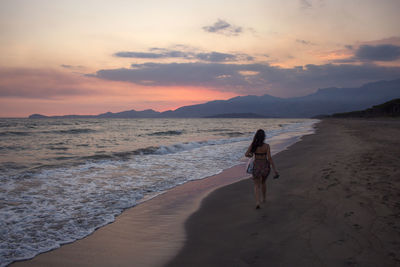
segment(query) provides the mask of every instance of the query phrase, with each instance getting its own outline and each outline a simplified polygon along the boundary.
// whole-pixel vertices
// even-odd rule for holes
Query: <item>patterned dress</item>
[[[252,173],[254,181],[260,179],[262,182],[263,183],[265,182],[270,172],[270,165],[269,161],[265,158],[261,159],[255,159],[254,162],[253,173]],[[265,154],[263,153],[255,153],[258,154]]]

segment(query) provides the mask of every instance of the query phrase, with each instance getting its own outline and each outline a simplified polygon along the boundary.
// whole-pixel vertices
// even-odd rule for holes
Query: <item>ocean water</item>
[[[266,130],[267,142],[271,143],[275,153],[298,140],[302,135],[313,133],[313,126],[318,120],[302,119],[37,119],[0,119],[0,266],[4,266],[16,260],[31,258],[40,253],[84,237],[88,235],[98,228],[113,221],[122,211],[171,188],[191,180],[201,179],[218,173],[225,169],[241,163],[243,155],[251,141],[255,131],[260,128]]]

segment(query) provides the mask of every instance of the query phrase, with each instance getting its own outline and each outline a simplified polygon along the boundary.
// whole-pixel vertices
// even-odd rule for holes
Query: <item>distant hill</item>
[[[137,111],[133,110],[114,113],[110,112],[105,113],[97,115],[74,115],[52,116],[46,116],[39,114],[33,114],[28,117],[28,118],[32,119],[51,118],[156,118],[160,117],[161,113],[150,109],[149,110]]]
[[[101,118],[155,118],[159,117],[161,113],[153,110],[151,109],[147,109],[149,110],[137,111],[133,110],[120,112],[116,113],[109,112],[101,114],[100,114],[96,117]]]
[[[102,114],[90,116],[71,115],[63,116],[57,116],[51,118],[116,118],[191,118],[214,117],[223,116],[223,114],[256,114],[263,117],[290,117],[294,118],[305,117],[313,117],[322,114],[328,114],[348,112],[356,110],[361,110],[396,98],[400,98],[400,79],[389,81],[380,81],[369,83],[357,88],[336,88],[336,87],[321,89],[314,93],[303,97],[281,98],[268,95],[258,96],[251,95],[235,97],[227,100],[218,100],[196,105],[184,106],[172,111],[159,112],[152,110],[137,111],[133,110],[115,113],[109,112]],[[34,114],[29,118],[48,118],[48,117],[38,114]]]
[[[262,115],[251,113],[228,113],[226,114],[218,114],[211,116],[207,116],[204,118],[267,118],[267,117]]]
[[[371,108],[369,108],[365,110],[348,112],[344,113],[336,113],[328,117],[339,118],[349,118],[356,117],[361,118],[384,117],[400,117],[400,98],[392,100],[379,105],[376,105]]]

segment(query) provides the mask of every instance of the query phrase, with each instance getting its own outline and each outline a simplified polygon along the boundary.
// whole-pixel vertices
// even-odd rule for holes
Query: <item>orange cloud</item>
[[[186,105],[196,104],[217,99],[226,99],[238,95],[230,92],[221,92],[207,88],[195,87],[173,86],[164,87],[160,86],[154,87],[134,84],[129,82],[111,81],[86,76],[76,73],[56,71],[51,69],[4,69],[0,70],[0,117],[16,117],[27,116],[33,113],[42,113],[48,115],[75,114],[97,114],[109,111],[115,112],[133,109],[137,110],[152,109],[163,111],[180,107]]]
[[[349,58],[353,56],[353,52],[347,49],[338,49],[340,50],[335,50],[326,52],[318,53],[315,54],[317,58],[323,61],[328,61],[328,62],[341,59],[345,59]]]

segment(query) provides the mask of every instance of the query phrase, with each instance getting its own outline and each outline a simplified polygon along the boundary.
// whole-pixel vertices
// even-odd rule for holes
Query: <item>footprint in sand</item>
[[[336,186],[340,183],[333,183],[331,184],[330,184],[325,188],[328,189],[332,187]]]
[[[334,242],[333,243],[333,244],[342,245],[346,242],[344,239],[340,239]]]
[[[392,252],[391,252],[387,254],[389,255],[388,256],[392,257],[396,257],[396,253]]]
[[[344,217],[349,217],[353,215],[354,213],[355,212],[352,211],[344,213]]]
[[[361,225],[357,224],[353,224],[353,228],[355,228],[357,230],[361,230],[363,227]]]
[[[400,218],[400,213],[394,213],[388,216],[392,217],[399,218]]]
[[[352,258],[347,258],[346,263],[348,265],[355,265],[358,263]]]

